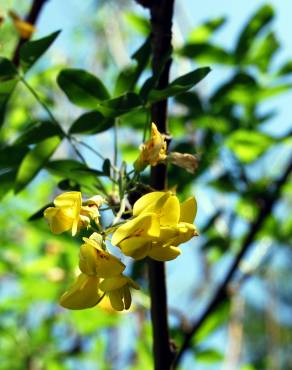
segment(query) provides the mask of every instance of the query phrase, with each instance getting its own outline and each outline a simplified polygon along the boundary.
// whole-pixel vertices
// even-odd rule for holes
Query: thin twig
[[[271,213],[273,208],[279,199],[283,187],[287,182],[292,170],[292,157],[281,177],[271,186],[271,192],[266,192],[261,200],[259,213],[257,218],[251,225],[248,233],[244,239],[241,246],[240,251],[229,269],[223,281],[219,286],[210,302],[201,316],[193,325],[191,329],[186,333],[181,347],[174,362],[174,369],[177,368],[185,352],[191,347],[193,338],[197,332],[205,322],[208,317],[227,299],[227,290],[228,286],[238,269],[239,265],[244,257],[249,248],[255,240],[257,234],[262,227],[265,221]]]
[[[58,121],[54,116],[50,109],[48,107],[42,100],[38,94],[33,88],[25,79],[24,77],[20,75],[20,80],[26,87],[29,90],[36,100],[40,105],[46,112],[54,125],[58,127],[58,128],[61,132],[63,137],[66,137],[72,146],[76,154],[84,164],[86,164],[86,160],[85,159],[74,143],[71,136],[66,133],[63,129],[61,125]]]

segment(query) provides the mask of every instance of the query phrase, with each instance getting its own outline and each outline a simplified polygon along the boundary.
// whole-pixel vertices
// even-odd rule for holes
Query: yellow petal
[[[127,277],[123,275],[118,275],[120,276],[117,276],[105,279],[100,283],[100,289],[105,292],[107,293],[114,290],[121,288],[123,286],[128,283],[128,279]]]
[[[125,268],[125,266],[119,259],[112,255],[108,252],[103,250],[94,240],[83,238],[86,243],[81,246],[80,251],[79,267],[82,272],[88,275],[94,275],[101,278],[106,278],[111,277],[116,275],[120,275]]]
[[[138,260],[142,259],[146,257],[151,246],[151,242],[148,238],[140,237],[131,237],[127,239],[126,239],[119,244],[119,246],[124,254],[133,258],[137,260]]]
[[[103,280],[100,285],[101,290],[102,290],[108,294],[112,307],[116,310],[121,311],[124,309],[129,309],[131,304],[131,295],[129,287],[132,287],[139,290],[139,286],[131,279],[123,275]]]
[[[149,239],[153,239],[158,237],[160,232],[159,222],[157,216],[154,214],[149,213],[149,214],[146,213],[129,221],[117,228],[117,230],[113,233],[111,241],[113,245],[117,245],[127,238],[138,236],[144,237],[148,237]]]
[[[192,224],[194,221],[197,211],[197,203],[195,198],[193,197],[191,197],[187,199],[180,205],[180,222],[186,222]]]
[[[48,207],[44,212],[44,217],[48,220],[52,233],[57,234],[59,234],[71,229],[73,220],[64,213],[61,209],[53,207]]]
[[[54,201],[54,205],[57,207],[74,207],[79,208],[80,211],[82,201],[81,194],[80,192],[74,191],[70,191],[72,192],[67,192],[63,193],[56,197]]]
[[[163,206],[160,212],[160,225],[175,225],[178,223],[180,216],[180,206],[178,198],[174,195],[171,195],[167,200]]]
[[[150,257],[155,260],[162,261],[169,261],[174,259],[181,254],[181,250],[178,247],[174,246],[166,246],[156,245],[152,247],[149,253],[149,257]]]
[[[88,276],[82,273],[78,277],[72,286],[61,296],[60,301],[60,305],[66,308],[74,310],[89,308],[94,306],[98,303],[102,296],[101,292],[99,290],[99,278],[92,276]]]
[[[80,213],[82,200],[80,192],[73,191],[71,192],[66,192],[56,197],[54,201],[54,205],[58,208],[60,208],[69,216],[67,217],[72,217],[73,220],[72,225],[72,236],[76,235],[78,228],[79,221],[80,217]]]
[[[111,291],[109,294],[109,299],[111,304],[114,309],[118,311],[122,311],[124,308],[124,304],[123,299],[122,292],[119,288],[118,290]]]
[[[170,225],[178,223],[180,215],[180,207],[178,198],[169,191],[167,192],[152,192],[147,194],[143,196],[135,202],[133,209],[133,216],[141,215],[147,212],[154,213],[159,217],[159,221],[161,225]]]
[[[175,246],[186,242],[196,235],[198,235],[197,231],[194,225],[192,224],[182,222],[171,228],[167,227],[162,227],[161,230],[161,235],[158,240],[158,243],[163,244],[166,246],[172,245]]]
[[[128,285],[127,285],[123,287],[122,290],[124,305],[124,307],[127,311],[130,308],[132,300],[130,290]]]
[[[161,208],[166,200],[171,194],[172,193],[160,192],[151,192],[144,195],[136,201],[133,207],[133,216],[137,216],[141,214],[143,211],[143,213],[155,211],[160,205],[160,209]],[[160,204],[159,202],[164,196],[164,200]]]
[[[138,285],[130,278],[121,274],[121,275],[110,278],[104,279],[100,284],[100,289],[104,291],[104,292],[108,292],[113,290],[118,289],[127,284],[128,284],[135,289],[139,290],[139,285]]]

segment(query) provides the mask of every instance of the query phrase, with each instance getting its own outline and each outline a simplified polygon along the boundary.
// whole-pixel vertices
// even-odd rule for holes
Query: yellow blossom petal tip
[[[195,198],[194,197],[190,197],[180,204],[180,222],[182,222],[193,223],[197,212],[197,203]]]
[[[99,289],[99,283],[100,279],[95,276],[88,276],[82,273],[78,276],[76,280],[68,290],[61,296],[60,301],[60,305],[64,307],[69,309],[76,310],[84,309],[92,307],[96,305],[102,297],[102,293]]]

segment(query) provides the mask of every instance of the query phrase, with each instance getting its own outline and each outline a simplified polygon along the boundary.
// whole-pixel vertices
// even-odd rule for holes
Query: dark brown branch
[[[43,7],[45,4],[47,0],[33,0],[31,7],[26,17],[25,16],[25,21],[33,25],[35,25]],[[17,67],[19,64],[19,54],[21,46],[27,41],[26,39],[22,38],[20,38],[14,52],[13,58],[13,62]]]
[[[280,197],[282,189],[287,181],[292,170],[292,157],[290,162],[280,178],[274,183],[269,192],[266,193],[261,200],[259,213],[257,218],[251,225],[248,233],[244,239],[239,253],[238,254],[227,273],[225,278],[216,291],[212,299],[209,303],[206,309],[198,320],[185,335],[183,343],[174,363],[174,369],[178,366],[184,354],[191,346],[191,342],[198,330],[204,323],[207,318],[228,298],[227,289],[229,284],[237,271],[239,265],[249,248],[255,240],[257,234],[262,227],[265,221],[271,213],[273,208]]]
[[[164,263],[148,259],[149,280],[151,303],[151,315],[153,331],[153,345],[155,370],[170,370],[175,356],[170,342],[168,326],[167,298],[165,276],[165,268]],[[161,89],[167,86],[169,81],[169,73],[171,62],[170,56],[172,32],[171,34],[174,0],[139,0],[138,3],[150,9],[152,37],[152,65],[153,75],[159,75],[159,77],[156,88]],[[156,123],[158,130],[163,133],[167,133],[167,99],[151,105],[151,120]],[[166,165],[162,164],[151,168],[151,186],[157,190],[163,190],[167,188],[167,170]],[[161,65],[164,61],[165,63],[161,71]]]

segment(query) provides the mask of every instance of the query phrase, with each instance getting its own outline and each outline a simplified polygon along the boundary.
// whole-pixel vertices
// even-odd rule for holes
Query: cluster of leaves
[[[17,192],[25,188],[41,169],[45,168],[62,176],[61,187],[70,180],[74,182],[74,187],[88,186],[88,181],[95,179],[95,190],[102,190],[101,182],[95,177],[100,176],[110,177],[110,164],[108,158],[104,162],[102,170],[98,171],[87,167],[86,163],[69,160],[48,162],[64,138],[68,139],[76,150],[74,134],[98,134],[113,127],[117,118],[134,111],[148,109],[151,103],[179,94],[190,89],[209,73],[210,68],[200,68],[171,82],[167,88],[159,91],[155,89],[158,76],[152,76],[135,92],[135,85],[150,57],[150,45],[148,39],[133,56],[137,63],[135,67],[126,73],[123,71],[118,77],[114,92],[112,96],[99,78],[85,70],[77,69],[63,69],[59,73],[56,81],[71,102],[80,108],[90,109],[74,120],[67,133],[38,95],[25,79],[25,75],[54,41],[59,31],[41,39],[25,43],[20,50],[20,71],[15,67],[12,62],[5,58],[0,58],[1,98],[1,116],[3,125],[7,105],[12,94],[18,84],[23,83],[34,96],[48,114],[48,120],[38,119],[15,140],[11,145],[2,147],[1,152],[2,169],[6,170],[1,174],[1,181],[4,186],[2,196],[12,188]]]

